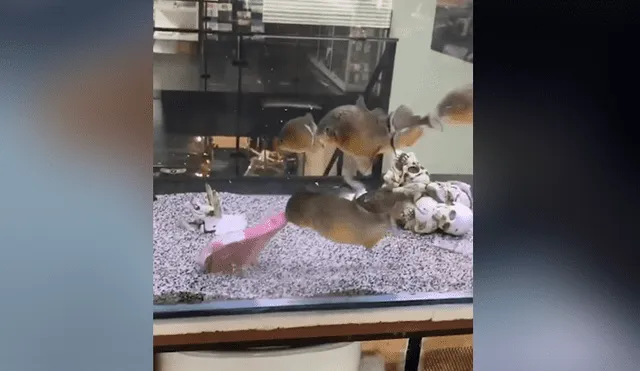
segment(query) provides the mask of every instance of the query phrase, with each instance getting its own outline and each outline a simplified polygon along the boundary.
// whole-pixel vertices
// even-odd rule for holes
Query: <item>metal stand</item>
[[[328,164],[323,173],[323,176],[328,176],[331,170],[339,158],[341,159],[343,158],[343,154],[341,150],[340,149],[336,149],[333,154]],[[340,162],[337,170],[339,174],[340,176],[342,171],[341,165],[342,167],[342,162]]]
[[[235,127],[236,131],[235,136],[235,151],[230,155],[234,160],[235,164],[236,176],[240,176],[240,172],[239,159],[248,157],[240,151],[240,132],[239,134],[240,117],[242,110],[242,80],[243,70],[248,64],[246,60],[244,60],[243,45],[243,35],[238,34],[236,37],[236,56],[232,63],[232,65],[238,69],[237,87],[236,104],[236,114]]]
[[[206,20],[205,13],[206,9],[204,0],[198,0],[198,44],[200,55],[200,63],[202,90],[206,92],[208,89],[208,81],[210,77],[208,72],[206,42],[208,38],[206,31]]]
[[[406,352],[405,363],[404,371],[418,371],[419,364],[420,360],[421,350],[422,337],[411,337],[408,341]]]

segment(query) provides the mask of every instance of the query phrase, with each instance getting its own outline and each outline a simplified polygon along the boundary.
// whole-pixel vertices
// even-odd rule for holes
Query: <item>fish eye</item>
[[[196,204],[193,205],[193,206],[196,211],[199,211],[200,210],[200,206]]]
[[[408,172],[412,173],[414,174],[419,172],[419,168],[416,166],[411,166],[408,168]]]

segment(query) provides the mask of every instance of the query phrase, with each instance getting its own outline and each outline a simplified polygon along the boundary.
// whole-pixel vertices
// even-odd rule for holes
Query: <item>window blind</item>
[[[350,27],[390,28],[392,9],[392,0],[260,0],[253,0],[252,2],[261,2],[263,7],[263,19],[265,23],[297,24],[306,25],[341,26]]]

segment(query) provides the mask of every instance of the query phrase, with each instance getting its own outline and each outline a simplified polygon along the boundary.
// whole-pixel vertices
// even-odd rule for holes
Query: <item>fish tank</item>
[[[473,283],[472,58],[447,55],[446,41],[424,40],[458,32],[442,32],[439,20],[424,30],[425,19],[442,19],[441,11],[456,8],[457,17],[464,17],[469,2],[448,1],[430,9],[399,6],[400,0],[329,2],[323,10],[307,0],[295,7],[286,1],[178,1],[154,0],[154,205],[154,319],[253,312],[409,305],[417,303],[471,303]],[[305,198],[295,198],[302,194],[322,195]],[[304,150],[287,150],[296,145]]]

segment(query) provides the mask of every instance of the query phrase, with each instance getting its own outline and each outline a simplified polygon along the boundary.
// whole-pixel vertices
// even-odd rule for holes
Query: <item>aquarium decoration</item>
[[[284,176],[286,173],[286,167],[285,158],[280,152],[267,150],[257,151],[252,148],[247,148],[255,157],[251,157],[249,165],[243,176]]]
[[[458,181],[448,181],[444,182],[438,181],[431,182],[429,172],[418,161],[414,153],[398,151],[393,165],[384,176],[384,183],[383,188],[389,188],[396,192],[414,195],[413,202],[405,202],[397,222],[405,229],[422,234],[428,234],[439,230],[450,235],[459,236],[469,233],[473,227],[473,198],[470,184]]]
[[[222,213],[219,194],[211,188],[209,184],[205,184],[206,192],[206,197],[207,203],[204,204],[196,200],[192,200],[187,203],[187,207],[193,215],[194,219],[188,222],[183,219],[180,220],[180,224],[184,227],[191,230],[198,230],[203,233],[218,235],[224,235],[245,229],[247,226],[246,218],[242,215],[228,215]]]
[[[246,269],[257,264],[260,253],[268,243],[273,236],[286,226],[287,222],[284,213],[280,213],[250,228],[221,235],[217,237],[210,243],[202,249],[196,261],[202,269],[208,273],[218,273],[222,272],[242,275]]]

